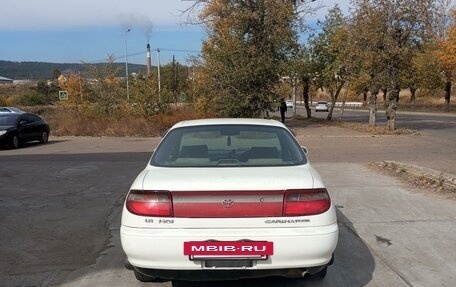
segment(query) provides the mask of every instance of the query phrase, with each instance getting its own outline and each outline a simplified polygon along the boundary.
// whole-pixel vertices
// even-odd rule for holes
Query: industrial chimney
[[[149,76],[151,73],[151,57],[150,48],[150,44],[147,44],[147,54],[146,58],[147,70],[147,75]]]

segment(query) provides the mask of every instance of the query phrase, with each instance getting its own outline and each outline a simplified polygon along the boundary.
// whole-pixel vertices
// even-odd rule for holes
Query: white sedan
[[[301,147],[286,126],[276,120],[252,119],[206,119],[179,122],[170,129],[159,144],[146,167],[135,179],[125,200],[120,231],[122,247],[127,257],[127,267],[133,270],[136,278],[141,281],[194,280],[222,280],[271,276],[323,278],[334,259],[333,255],[338,241],[338,229],[335,207],[321,177],[308,161],[305,148]]]
[[[317,102],[317,103],[315,107],[315,112],[317,112],[321,111],[328,112],[329,110],[329,104],[326,102],[321,101]]]
[[[288,108],[293,109],[294,108],[294,104],[293,100],[286,100],[287,109]]]

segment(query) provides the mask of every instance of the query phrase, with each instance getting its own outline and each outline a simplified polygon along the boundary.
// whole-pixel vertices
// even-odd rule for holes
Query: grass
[[[130,114],[113,115],[109,117],[96,115],[92,112],[85,110],[78,110],[61,107],[29,107],[31,108],[23,108],[28,111],[36,113],[44,117],[49,124],[51,129],[51,134],[55,136],[139,136],[143,137],[154,136],[160,136],[176,123],[180,121],[199,118],[198,114],[190,107],[170,108],[166,113],[149,116],[142,116]]]

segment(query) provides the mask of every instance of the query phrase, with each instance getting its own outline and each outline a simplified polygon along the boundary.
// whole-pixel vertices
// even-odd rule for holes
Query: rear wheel
[[[43,131],[41,134],[39,141],[39,142],[43,144],[48,142],[49,135],[48,134],[46,131]]]
[[[325,278],[327,273],[327,268],[329,267],[325,266],[324,269],[323,269],[317,273],[314,274],[310,277],[313,279],[317,280],[321,280]]]

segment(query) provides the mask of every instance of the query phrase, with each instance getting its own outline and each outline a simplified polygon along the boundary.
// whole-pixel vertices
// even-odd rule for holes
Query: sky
[[[119,62],[124,62],[127,54],[129,63],[145,64],[146,46],[149,41],[152,51],[152,64],[157,65],[158,56],[161,64],[172,62],[173,54],[179,62],[186,64],[189,56],[198,55],[206,35],[200,25],[187,24],[188,14],[182,13],[194,3],[190,0],[64,0],[9,0],[1,2],[0,9],[0,60],[11,61],[31,61],[61,63],[102,62],[112,55]],[[349,1],[317,0],[310,5],[322,6],[310,20],[323,19],[327,9],[337,3],[346,11]],[[155,52],[160,48],[160,53]]]

